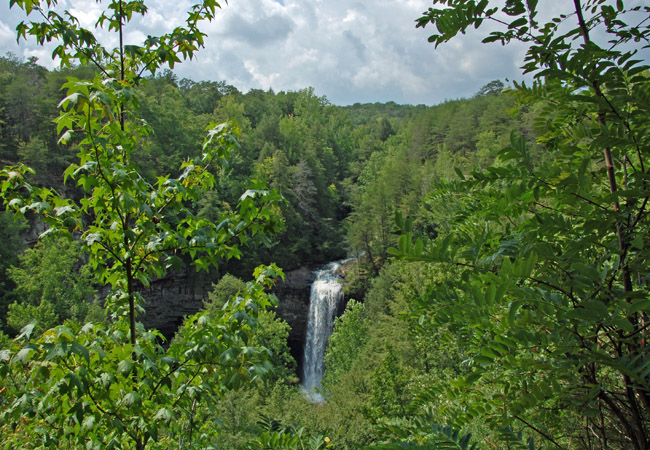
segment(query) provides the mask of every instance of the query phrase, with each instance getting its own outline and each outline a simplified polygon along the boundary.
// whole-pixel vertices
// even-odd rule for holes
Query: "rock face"
[[[182,323],[185,316],[196,313],[203,307],[203,300],[207,298],[207,294],[212,288],[212,283],[206,281],[193,279],[185,273],[178,273],[153,281],[150,286],[139,290],[145,300],[144,306],[146,313],[139,318],[147,328],[156,328],[166,337],[170,339]],[[275,291],[278,300],[277,315],[291,326],[289,344],[293,355],[299,365],[302,358],[303,348],[306,334],[311,286],[314,280],[313,269],[302,267],[286,273],[285,281],[278,284]]]
[[[278,298],[278,307],[276,311],[278,316],[287,322],[290,326],[291,330],[288,343],[291,349],[292,355],[300,367],[302,365],[303,349],[306,336],[311,286],[314,280],[314,274],[312,269],[305,267],[300,268],[286,273],[285,281],[278,284],[275,293]]]
[[[185,316],[198,312],[203,306],[203,302],[211,288],[211,283],[192,279],[185,273],[171,274],[159,280],[154,280],[148,288],[141,288],[140,292],[145,300],[144,308],[146,312],[140,319],[147,328],[157,328],[166,338],[171,339],[182,323]]]

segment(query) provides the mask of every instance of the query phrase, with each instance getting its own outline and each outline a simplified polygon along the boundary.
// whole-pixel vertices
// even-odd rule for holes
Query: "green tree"
[[[209,125],[211,118],[205,115],[201,116],[193,113],[186,105],[183,95],[173,80],[163,75],[150,79],[138,88],[140,115],[151,127],[152,131],[148,146],[142,149],[146,154],[139,152],[134,156],[141,167],[149,168],[148,178],[155,179],[156,173],[171,173],[201,145],[203,137],[203,130]]]
[[[30,58],[26,63],[14,58],[8,58],[3,66],[10,70],[4,73],[1,94],[2,110],[4,134],[10,149],[14,150],[18,144],[28,142],[41,126],[45,119],[37,107],[40,96],[40,92],[45,80],[46,69],[36,64],[36,58]],[[7,153],[7,157],[13,156]]]
[[[60,44],[53,51],[64,67],[76,62],[95,66],[94,80],[68,79],[57,125],[63,143],[74,142],[79,150],[79,162],[65,170],[64,179],[75,181],[84,192],[79,202],[58,195],[54,189],[31,186],[26,179],[31,170],[19,165],[1,170],[1,194],[5,204],[19,215],[36,213],[49,227],[43,235],[79,233],[97,280],[112,288],[105,304],[113,320],[109,326],[70,323],[47,331],[40,337],[32,336],[33,326],[25,327],[10,349],[0,352],[0,373],[5,387],[0,418],[3,440],[16,446],[30,442],[42,446],[81,446],[143,449],[151,445],[169,449],[170,442],[205,445],[206,436],[194,434],[206,407],[221,393],[268,372],[267,351],[247,345],[257,322],[256,314],[274,301],[265,291],[281,272],[275,267],[256,269],[254,282],[213,321],[205,314],[189,318],[183,330],[184,341],[165,350],[158,344],[159,334],[137,323],[140,299],[136,283],[145,285],[182,262],[180,255],[187,254],[197,268],[207,268],[221,259],[241,257],[240,246],[278,228],[272,212],[279,198],[276,193],[255,187],[242,194],[236,213],[225,213],[216,224],[194,216],[189,204],[215,184],[215,175],[235,143],[236,128],[226,124],[211,126],[199,157],[184,161],[177,177],[159,176],[153,185],[142,177],[132,157],[151,130],[138,116],[136,86],[146,81],[142,75],[194,55],[205,39],[198,26],[201,21],[214,19],[219,3],[208,0],[191,7],[185,25],[162,36],[147,38],[141,46],[125,45],[122,38],[130,20],[147,12],[144,2],[115,0],[108,4],[96,24],[118,34],[118,47],[108,50],[70,14],[60,15],[55,2],[11,1],[29,15],[35,13],[44,20],[18,24],[18,37],[34,36],[39,43],[54,40]]]
[[[208,294],[208,299],[204,303],[204,307],[210,315],[216,316],[221,309],[226,305],[229,300],[236,297],[239,293],[243,291],[246,285],[244,281],[230,274],[225,274],[219,281],[218,283],[213,285],[213,289]]]
[[[235,87],[227,85],[225,81],[214,82],[212,81],[205,81],[197,82],[187,79],[181,79],[178,86],[183,94],[183,97],[189,109],[195,114],[211,114],[217,106],[219,99],[226,95],[234,95],[239,93]]]
[[[83,264],[80,256],[83,256],[80,243],[63,238],[40,240],[33,249],[27,249],[19,258],[19,263],[7,271],[9,276],[16,286],[13,295],[17,302],[8,316],[15,331],[19,331],[35,317],[20,308],[30,306],[35,307],[47,303],[52,307],[60,322],[49,323],[45,328],[46,329],[71,317],[81,321],[88,312],[88,307],[95,294],[92,275],[88,266]]]
[[[374,371],[372,375],[369,416],[374,420],[398,417],[405,415],[407,406],[409,402],[408,389],[408,382],[410,377],[406,370],[404,365],[400,363],[392,348],[388,346],[384,358],[378,367]]]
[[[350,370],[354,361],[356,360],[357,353],[362,347],[367,338],[367,324],[364,315],[365,310],[364,304],[351,299],[347,304],[344,313],[339,317],[335,321],[334,331],[328,340],[328,347],[325,356],[325,360],[326,372],[322,383],[326,390],[330,386],[336,385],[339,381],[341,374]]]
[[[274,368],[276,380],[295,380],[296,363],[290,352],[288,341],[290,326],[277,316],[274,311],[260,311],[258,318],[258,325],[255,336],[250,345],[258,344],[269,350],[270,354],[269,360]],[[210,316],[218,317],[225,306],[245,291],[246,283],[240,279],[230,274],[225,274],[217,284],[213,285],[213,290],[208,293],[208,300],[204,302],[204,307]]]
[[[479,27],[488,21],[504,27],[491,32],[483,42],[520,40],[529,45],[523,69],[535,75],[533,86],[516,85],[516,93],[521,103],[538,106],[537,138],[554,160],[535,161],[523,137],[514,134],[510,146],[499,152],[500,166],[477,172],[463,182],[450,182],[436,194],[462,199],[452,232],[431,242],[404,232],[395,253],[409,259],[450,263],[471,270],[440,283],[419,306],[429,314],[433,325],[442,324],[468,332],[467,350],[472,370],[448,385],[443,395],[457,409],[453,425],[465,428],[478,419],[493,430],[481,437],[493,445],[509,445],[510,440],[538,441],[549,447],[649,449],[650,383],[646,335],[650,303],[648,296],[648,220],[650,139],[646,132],[650,116],[648,66],[633,57],[638,48],[635,42],[648,42],[650,28],[644,21],[650,11],[646,6],[625,7],[625,2],[573,1],[564,15],[540,24],[541,8],[536,1],[507,1],[503,7],[489,1],[433,0],[436,5],[417,21],[419,26],[434,25],[438,31],[428,39],[439,46],[471,26]],[[593,40],[599,32],[609,37],[607,43]],[[400,220],[403,230],[411,227]]]
[[[34,333],[41,334],[48,329],[61,323],[61,319],[55,310],[54,304],[47,300],[42,300],[36,305],[29,303],[21,303],[15,302],[9,305],[6,318],[8,326],[15,331],[19,331],[28,325],[32,324]]]
[[[12,292],[15,286],[7,274],[10,267],[18,263],[18,256],[24,247],[20,233],[25,230],[26,226],[25,222],[19,220],[10,212],[4,211],[0,213],[0,239],[3,244],[0,248],[0,317],[2,317],[2,329],[7,332],[4,321],[6,317],[8,305],[12,302]]]
[[[502,92],[505,88],[504,83],[500,80],[494,80],[484,85],[476,94],[476,97],[481,97],[489,95],[497,95]]]

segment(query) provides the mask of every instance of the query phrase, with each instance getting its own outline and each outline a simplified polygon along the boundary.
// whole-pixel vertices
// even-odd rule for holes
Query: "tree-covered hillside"
[[[366,251],[353,230],[366,226],[349,218],[371,207],[361,192],[361,186],[370,182],[370,165],[390,155],[390,160],[404,155],[407,165],[435,164],[443,170],[438,176],[453,175],[453,167],[459,164],[465,167],[488,163],[517,120],[506,111],[515,105],[509,96],[501,94],[502,83],[472,99],[453,101],[434,107],[387,104],[357,104],[347,107],[334,106],[308,88],[298,92],[268,92],[253,90],[244,94],[225,82],[197,82],[177,79],[171,71],[164,71],[136,87],[141,115],[154,131],[133,156],[146,179],[153,180],[158,173],[172,173],[200,147],[204,130],[210,122],[233,120],[241,130],[238,147],[232,154],[215,187],[202,195],[196,207],[199,215],[213,221],[222,210],[232,207],[245,187],[254,179],[279,191],[285,199],[281,215],[285,228],[274,239],[276,244],[270,248],[252,248],[248,265],[228,267],[239,275],[248,272],[257,261],[276,262],[288,271],[306,263],[320,263],[343,257],[351,249]],[[58,103],[64,98],[59,87],[69,76],[81,78],[93,75],[88,66],[48,71],[33,61],[24,62],[10,55],[0,59],[3,80],[0,91],[2,119],[2,159],[5,164],[23,163],[33,168],[38,183],[63,187],[62,172],[75,159],[76,148],[58,143],[54,122]],[[393,186],[394,194],[426,188],[410,186]],[[384,258],[388,242],[377,243],[374,237],[371,247],[381,246],[379,257]],[[391,227],[393,209],[383,219],[385,227]],[[400,174],[385,173],[384,179],[396,182]],[[71,196],[78,195],[69,182],[64,189]],[[410,183],[431,183],[414,175]],[[398,199],[386,197],[390,204],[399,204]]]
[[[19,25],[20,39],[59,40],[60,69],[51,71],[9,55],[0,59],[0,237],[0,438],[3,448],[40,448],[405,449],[552,448],[645,450],[650,448],[649,265],[650,70],[638,53],[650,43],[649,7],[626,1],[573,0],[571,14],[554,18],[549,6],[536,1],[439,0],[415,22],[430,31],[433,45],[444,45],[471,26],[481,31],[490,22],[484,43],[521,41],[527,48],[523,69],[535,81],[508,87],[498,80],[476,87],[476,95],[434,106],[385,104],[333,105],[309,88],[294,92],[241,91],[224,81],[179,80],[169,68],[194,55],[203,44],[202,22],[213,20],[221,5],[207,0],[191,8],[182,27],[134,46],[104,47],[74,19],[59,14],[51,2],[15,1],[15,5],[46,20]],[[326,355],[321,404],[312,402],[300,389],[297,364],[286,345],[290,327],[275,314],[275,287],[287,271],[345,257],[355,257],[344,269],[347,306],[336,322]],[[198,271],[190,280],[214,282],[203,310],[188,316],[171,341],[138,322],[143,303],[141,288],[175,270]],[[120,36],[147,7],[140,1],[111,0],[98,25]]]

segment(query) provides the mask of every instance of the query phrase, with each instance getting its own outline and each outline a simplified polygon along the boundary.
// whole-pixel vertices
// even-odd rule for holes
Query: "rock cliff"
[[[182,323],[184,316],[198,312],[203,306],[203,301],[212,287],[212,282],[193,277],[187,273],[178,273],[153,281],[149,287],[140,290],[145,300],[144,308],[146,312],[140,319],[146,327],[158,329],[165,336],[170,339]],[[312,270],[305,267],[286,273],[285,281],[278,284],[275,291],[278,300],[277,315],[288,323],[291,328],[289,339],[289,345],[296,360],[300,365],[306,332],[310,292],[314,276]]]
[[[291,349],[292,355],[300,367],[302,365],[303,349],[306,336],[311,286],[314,280],[314,271],[306,267],[301,268],[286,273],[284,282],[278,284],[275,293],[278,298],[278,306],[276,311],[279,317],[286,321],[291,328],[288,345]]]
[[[213,285],[209,282],[194,279],[186,273],[177,273],[152,282],[148,288],[141,288],[140,292],[145,300],[145,314],[139,318],[147,328],[154,328],[159,330],[167,339],[171,339],[181,325],[185,316],[198,312],[203,306],[203,300],[207,298],[207,294]]]

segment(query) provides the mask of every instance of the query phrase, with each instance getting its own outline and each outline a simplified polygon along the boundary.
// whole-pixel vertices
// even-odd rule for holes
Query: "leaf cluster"
[[[36,338],[31,337],[33,326],[26,327],[9,349],[3,350],[0,371],[6,387],[0,421],[7,446],[25,439],[47,447],[64,443],[74,446],[88,445],[92,448],[121,448],[138,439],[155,447],[156,442],[189,433],[196,427],[193,417],[197,412],[197,404],[209,409],[223,393],[264,377],[270,370],[267,348],[251,345],[260,311],[272,305],[275,300],[264,291],[274,277],[281,274],[276,267],[258,269],[256,281],[248,283],[244,292],[232,300],[218,317],[212,318],[203,312],[186,319],[182,332],[184,339],[173,343],[167,350],[160,346],[158,333],[141,329],[141,338],[135,346],[130,343],[128,320],[120,320],[107,327],[91,323],[81,326],[71,322],[54,328]],[[142,429],[141,437],[134,433]]]

